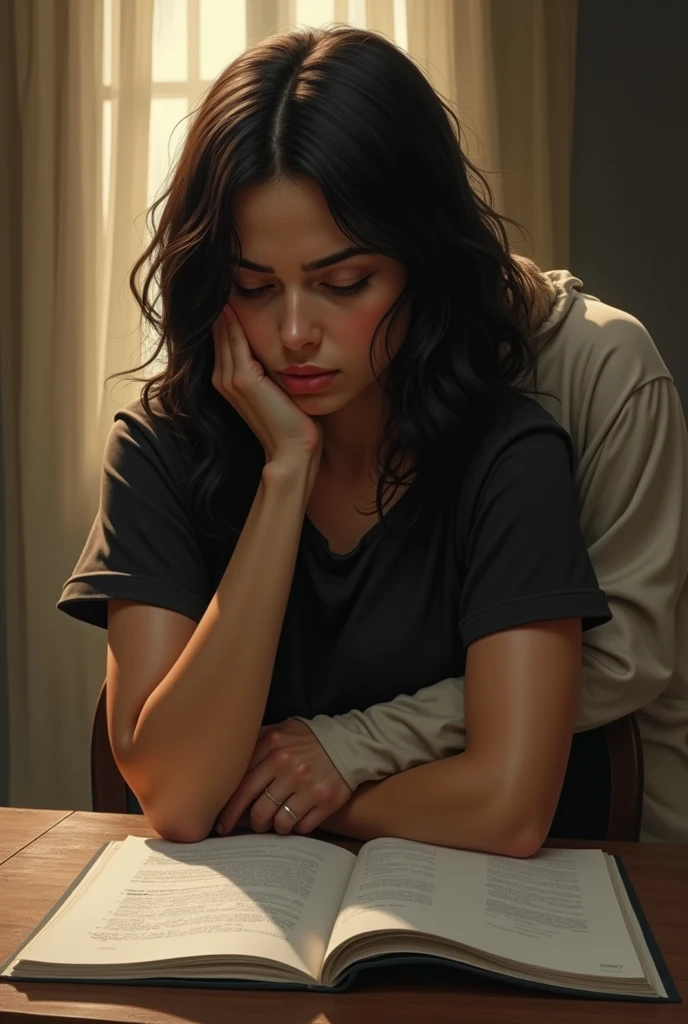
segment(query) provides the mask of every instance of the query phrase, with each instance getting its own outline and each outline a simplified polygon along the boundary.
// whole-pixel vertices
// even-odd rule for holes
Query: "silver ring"
[[[283,810],[285,810],[295,821],[299,822],[299,816],[295,814],[292,809],[288,807],[287,803],[283,803],[281,806]]]
[[[269,799],[279,807],[282,806],[281,802],[274,798],[274,797],[270,792],[267,786],[264,790],[265,795],[269,797]]]

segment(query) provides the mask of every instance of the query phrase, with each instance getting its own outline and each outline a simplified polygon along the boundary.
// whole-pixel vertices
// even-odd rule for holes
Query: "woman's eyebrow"
[[[373,253],[373,250],[360,247],[352,246],[306,264],[301,264],[301,270],[307,272],[322,269],[357,255],[365,255]],[[270,266],[264,266],[242,258],[239,262],[240,267],[262,273],[274,273],[274,268]]]

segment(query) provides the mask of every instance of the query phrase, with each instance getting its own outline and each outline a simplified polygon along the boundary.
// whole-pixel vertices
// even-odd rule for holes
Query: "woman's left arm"
[[[578,700],[581,658],[581,619],[564,619],[521,626],[481,637],[468,646],[464,689],[467,747],[461,754],[415,767],[377,782],[363,783],[342,808],[321,824],[324,830],[363,840],[392,835],[433,844],[528,858],[540,848],[549,831],[563,783],[569,755]]]

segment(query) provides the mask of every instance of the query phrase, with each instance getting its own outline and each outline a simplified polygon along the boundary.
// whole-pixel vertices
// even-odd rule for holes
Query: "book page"
[[[642,978],[644,974],[621,914],[602,851],[543,848],[532,858],[524,859],[446,848],[400,839],[379,839],[369,842],[360,850],[325,957],[354,936],[388,930],[415,931],[464,944],[468,947],[512,962],[554,971],[606,977]]]
[[[104,870],[90,886],[79,886],[45,931],[21,950],[21,959],[58,964],[115,965],[217,955],[266,958],[288,965],[317,980],[329,937],[356,858],[350,851],[304,836],[267,834],[211,838],[190,845],[130,836],[119,847]]]

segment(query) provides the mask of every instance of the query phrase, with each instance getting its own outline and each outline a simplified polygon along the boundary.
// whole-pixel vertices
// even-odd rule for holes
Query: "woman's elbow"
[[[540,829],[525,826],[522,830],[514,832],[507,842],[507,856],[526,859],[533,856],[538,853],[547,838],[547,834]]]
[[[495,806],[499,808],[501,812],[499,816],[502,822],[501,839],[504,855],[516,858],[528,858],[534,856],[540,850],[547,838],[551,824],[535,818],[532,812],[532,807],[523,807],[520,802],[513,799],[505,799],[503,791],[495,802]]]
[[[158,799],[151,799],[148,794],[136,793],[132,787],[148,824],[149,824],[162,840],[178,843],[196,843],[208,837],[214,826],[215,820],[199,820],[198,815],[186,813],[179,797],[170,799],[170,795],[165,793],[165,802],[158,794]]]
[[[145,778],[139,765],[136,771],[132,770],[131,764],[121,765],[120,770],[129,787],[134,794],[148,823],[161,838],[167,841],[182,843],[195,843],[207,838],[212,831],[220,809],[213,813],[211,808],[200,806],[201,802],[198,798],[198,793],[181,791],[180,785],[162,787],[157,779],[151,780],[150,775]]]
[[[177,817],[176,819],[164,818],[159,819],[153,814],[146,814],[148,822],[161,839],[171,842],[180,843],[196,843],[208,838],[213,826],[191,822],[183,822]]]

